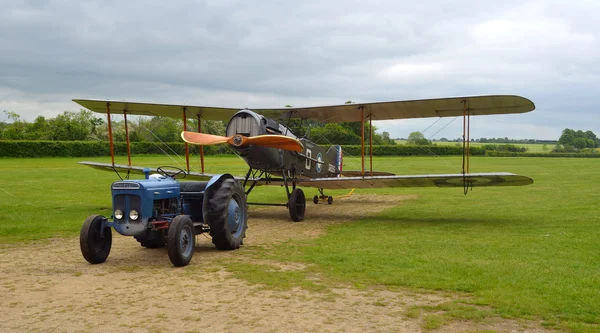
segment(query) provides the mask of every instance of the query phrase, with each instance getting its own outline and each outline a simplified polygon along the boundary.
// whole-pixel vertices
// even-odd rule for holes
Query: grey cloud
[[[596,131],[600,130],[599,118],[580,120],[593,114],[593,99],[600,91],[600,69],[595,55],[600,53],[598,41],[598,4],[585,1],[556,2],[533,0],[496,2],[466,1],[447,3],[436,1],[405,2],[401,1],[262,1],[257,3],[236,1],[171,1],[167,2],[123,1],[33,1],[8,3],[0,14],[0,83],[1,109],[17,106],[31,114],[63,110],[44,110],[45,106],[69,105],[65,97],[125,98],[145,101],[202,103],[209,101],[228,106],[262,103],[305,105],[342,102],[349,99],[356,101],[374,101],[482,94],[507,93],[524,95],[535,101],[539,109],[529,117],[505,118],[516,124],[525,121],[540,128],[539,135],[548,135],[548,128],[557,128],[552,136],[557,136],[564,124],[586,124]],[[575,116],[552,118],[553,124],[547,123],[545,112],[561,115],[568,106]],[[518,127],[504,124],[492,130],[509,132]],[[515,133],[514,137],[536,137],[536,133]]]

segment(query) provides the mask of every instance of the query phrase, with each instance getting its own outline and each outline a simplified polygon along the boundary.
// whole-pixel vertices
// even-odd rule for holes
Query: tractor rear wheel
[[[189,216],[185,215],[178,215],[170,223],[168,231],[168,238],[167,245],[169,258],[173,265],[178,267],[185,266],[190,262],[194,253],[195,245],[195,231],[193,223]]]
[[[290,215],[292,221],[297,222],[302,221],[304,217],[306,205],[305,196],[301,188],[295,188],[292,192],[288,200],[288,207]]]
[[[102,229],[102,225],[106,218],[100,215],[91,215],[85,221],[80,232],[80,248],[83,256],[89,263],[94,264],[105,262],[110,252],[112,243],[112,232],[110,227],[106,227]]]
[[[225,179],[213,193],[212,197],[208,199],[208,221],[213,244],[220,250],[231,250],[239,248],[243,243],[247,226],[247,220],[248,216],[247,211],[246,195],[238,182],[234,179]]]

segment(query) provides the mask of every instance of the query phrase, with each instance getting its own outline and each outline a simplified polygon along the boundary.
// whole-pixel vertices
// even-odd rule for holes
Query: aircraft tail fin
[[[341,176],[343,165],[343,156],[342,147],[339,145],[332,145],[327,152],[330,161],[333,161],[335,166],[335,173],[339,176]]]

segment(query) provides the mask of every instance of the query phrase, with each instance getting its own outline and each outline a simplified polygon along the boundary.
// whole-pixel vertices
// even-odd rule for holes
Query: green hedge
[[[0,140],[0,157],[76,157],[109,156],[109,143],[94,141],[42,141]],[[454,146],[429,146],[407,145],[388,145],[384,146],[373,146],[373,156],[425,156],[462,155],[462,147]],[[183,155],[185,147],[183,142],[166,143],[132,142],[131,147],[131,154],[174,154]],[[521,153],[501,151],[487,151],[480,147],[470,147],[471,155],[484,155],[498,157],[600,157],[600,153]],[[228,154],[233,154],[228,145],[204,146],[205,155]],[[342,145],[345,156],[360,156],[361,145]],[[125,142],[115,142],[115,154],[123,156],[127,154]],[[189,145],[191,154],[199,154],[199,146]],[[365,145],[365,154],[369,155],[369,147]]]
[[[581,158],[600,158],[600,153],[521,153],[501,151],[486,151],[486,156],[499,157],[560,157]]]
[[[44,141],[9,140],[0,142],[0,157],[74,157],[109,156],[109,143],[94,141]],[[389,146],[373,146],[373,155],[378,156],[426,156],[449,155],[462,155],[462,147],[451,146],[387,145]],[[184,154],[184,143],[180,142],[168,143],[135,142],[131,144],[131,154],[171,154],[175,153],[180,155]],[[206,155],[225,154],[232,154],[230,148],[226,145],[203,147]],[[343,151],[346,155],[359,156],[361,145],[343,145]],[[115,142],[115,155],[127,155],[125,142]],[[471,147],[471,155],[484,155],[485,151],[478,147]],[[199,146],[189,145],[191,154],[199,154]],[[369,155],[369,147],[365,145],[365,153]]]
[[[380,146],[373,146],[373,156],[428,156],[451,155],[462,155],[463,152],[462,147],[441,145],[440,146],[414,145],[384,145]],[[345,155],[360,156],[361,145],[343,145],[342,150]],[[485,155],[485,150],[479,147],[470,147],[471,155]],[[367,144],[365,147],[365,154],[369,154],[369,148]]]
[[[80,157],[103,156],[109,156],[109,142],[87,141],[30,141],[12,140],[10,141],[0,141],[0,157]],[[180,142],[164,144],[144,142],[135,142],[131,144],[131,154],[138,154],[175,154],[183,155],[185,150],[184,143]],[[206,155],[223,154],[233,154],[227,145],[203,147]],[[125,142],[116,142],[114,145],[116,155],[127,155],[127,150]],[[199,147],[194,145],[189,145],[191,154],[199,154]]]

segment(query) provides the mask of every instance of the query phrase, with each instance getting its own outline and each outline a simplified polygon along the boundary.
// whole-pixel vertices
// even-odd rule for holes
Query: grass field
[[[550,144],[546,144],[547,151],[544,151],[544,144],[522,144],[516,143],[512,145],[519,147],[523,147],[527,148],[527,152],[532,153],[540,153],[549,152],[553,149],[554,145]],[[458,143],[459,142],[445,142],[435,141],[434,144],[441,146],[449,145],[451,146],[458,145],[462,147],[462,142]],[[469,146],[478,147],[488,144],[492,145],[497,143],[487,143],[471,142]],[[406,144],[408,140],[394,140],[398,144]],[[504,145],[502,144],[496,144],[499,145]]]
[[[464,197],[461,189],[389,189],[359,190],[363,193],[417,194],[416,198],[372,218],[331,227],[327,234],[311,241],[291,241],[257,253],[258,257],[285,262],[302,262],[328,282],[352,285],[359,288],[376,285],[423,290],[436,290],[457,293],[457,303],[446,305],[448,309],[416,309],[416,311],[446,311],[466,318],[491,315],[512,318],[540,319],[547,327],[564,328],[577,332],[600,331],[600,207],[598,202],[600,161],[595,159],[541,158],[498,158],[472,157],[471,172],[504,171],[528,175],[536,181],[533,185],[513,188],[477,188]],[[0,243],[12,243],[52,237],[76,237],[83,220],[90,214],[110,215],[110,183],[116,179],[114,174],[101,172],[75,164],[80,159],[64,158],[43,159],[0,159]],[[385,157],[374,160],[378,170],[410,174],[459,172],[461,157]],[[245,163],[234,157],[212,157],[207,172],[231,171],[235,174],[243,174]],[[268,274],[251,263],[227,266],[235,275],[253,280],[260,280]],[[257,189],[253,201],[281,201],[282,188]],[[143,156],[133,158],[136,165],[153,166],[174,163],[163,157]],[[346,169],[359,169],[359,161],[346,157]],[[472,304],[486,306],[487,312],[471,309]],[[295,279],[309,279],[307,274],[293,272]],[[107,161],[107,157],[90,160]]]

